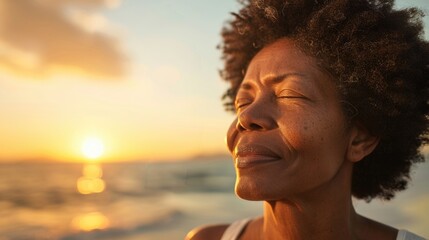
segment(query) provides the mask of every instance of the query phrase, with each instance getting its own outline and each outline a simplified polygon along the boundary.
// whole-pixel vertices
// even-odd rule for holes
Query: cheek
[[[319,177],[325,179],[330,178],[338,172],[342,165],[344,161],[345,157],[345,152],[344,143],[347,142],[343,134],[342,130],[342,126],[340,122],[328,122],[327,124],[318,129],[317,134],[312,137],[311,149],[306,149],[311,156],[308,157],[313,158],[315,170],[319,173]]]
[[[299,149],[300,148],[304,148],[310,146],[318,148],[335,141],[339,142],[344,140],[343,137],[345,125],[345,121],[342,116],[340,110],[334,109],[331,107],[327,107],[320,109],[315,109],[307,110],[299,109],[286,113],[282,113],[281,116],[288,116],[278,119],[279,127],[283,135],[293,148]]]
[[[237,137],[238,132],[236,128],[237,122],[237,117],[231,124],[227,132],[226,139],[226,143],[229,151],[232,153],[234,149],[236,137]]]
[[[279,125],[282,135],[284,139],[290,146],[293,150],[298,151],[301,149],[306,149],[310,148],[317,146],[324,141],[324,134],[322,128],[319,127],[321,122],[319,119],[315,119],[308,117],[302,118],[291,118],[283,120]]]
[[[343,155],[339,152],[339,147],[334,139],[336,134],[333,134],[336,128],[325,126],[323,127],[315,121],[307,120],[309,121],[303,121],[294,128],[296,130],[290,130],[287,137],[293,149],[293,156],[289,166],[281,174],[281,178],[287,180],[286,182],[295,183],[296,186],[288,184],[291,188],[299,187],[294,191],[303,192],[316,188],[333,179],[341,168],[343,161]]]
[[[343,160],[344,156],[343,146],[346,141],[343,135],[342,127],[343,123],[339,117],[331,118],[329,114],[319,114],[296,119],[283,120],[281,128],[283,137],[289,145],[297,160],[302,163],[295,163],[300,165],[304,162],[309,162],[308,168],[317,168],[323,171],[325,170],[330,172],[337,168]]]

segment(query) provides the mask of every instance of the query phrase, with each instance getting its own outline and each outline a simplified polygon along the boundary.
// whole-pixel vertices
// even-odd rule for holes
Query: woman
[[[241,220],[229,225],[208,226],[196,229],[188,234],[188,239],[354,239],[424,239],[412,233],[394,228],[364,217],[354,211],[351,196],[368,201],[374,198],[391,199],[395,192],[406,189],[411,165],[424,160],[419,150],[427,141],[428,121],[428,109],[429,45],[422,38],[421,12],[417,9],[393,10],[393,0],[256,0],[243,2],[243,8],[222,32],[225,66],[223,77],[232,84],[225,96],[232,101],[226,105],[235,109],[237,117],[227,133],[228,147],[233,157],[237,175],[235,190],[237,195],[243,199],[264,201],[264,212],[261,218]]]

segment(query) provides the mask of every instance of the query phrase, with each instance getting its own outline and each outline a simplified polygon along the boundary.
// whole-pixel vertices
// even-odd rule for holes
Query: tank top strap
[[[247,225],[252,219],[253,218],[245,218],[247,219],[238,220],[229,225],[222,236],[221,240],[237,240],[240,235],[243,231]]]
[[[398,231],[398,234],[396,240],[426,240],[426,239],[415,234],[405,230],[402,229]]]

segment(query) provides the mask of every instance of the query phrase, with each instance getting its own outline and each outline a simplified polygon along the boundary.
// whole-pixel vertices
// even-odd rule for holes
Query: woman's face
[[[350,138],[346,119],[343,114],[339,97],[334,83],[327,74],[320,70],[313,58],[307,56],[297,48],[292,40],[284,38],[279,40],[263,49],[252,59],[236,97],[237,119],[232,123],[227,136],[229,150],[233,157],[237,174],[236,193],[242,198],[252,200],[279,200],[284,199],[313,191],[330,182],[338,172],[344,161],[347,147]]]

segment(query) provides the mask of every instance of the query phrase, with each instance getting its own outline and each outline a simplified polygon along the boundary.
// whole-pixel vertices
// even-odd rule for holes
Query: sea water
[[[138,162],[130,163],[113,163],[100,165],[61,163],[10,163],[0,165],[0,240],[5,239],[21,240],[28,239],[61,239],[65,240],[102,239],[119,239],[124,240],[143,239],[147,240],[182,239],[190,229],[199,225],[231,222],[238,219],[261,215],[262,202],[251,202],[238,199],[233,192],[235,173],[231,162],[227,157],[215,159],[157,163]],[[399,228],[405,228],[429,237],[429,211],[429,163],[420,164],[413,175],[414,181],[409,189],[390,202],[373,201],[369,204],[359,201],[354,202],[358,210],[368,216]]]
[[[191,228],[203,224],[229,222],[242,216],[258,215],[260,211],[259,204],[240,201],[234,195],[233,190],[235,175],[229,159],[213,159],[204,161],[190,161],[163,163],[115,163],[98,165],[97,177],[105,186],[90,194],[79,191],[79,179],[85,178],[85,169],[92,165],[64,163],[24,163],[2,164],[0,168],[0,239],[165,239],[182,239]]]

